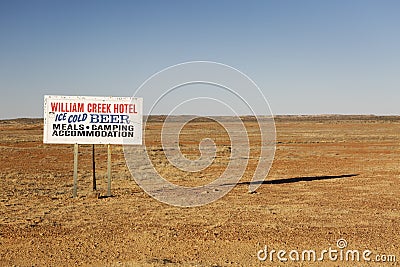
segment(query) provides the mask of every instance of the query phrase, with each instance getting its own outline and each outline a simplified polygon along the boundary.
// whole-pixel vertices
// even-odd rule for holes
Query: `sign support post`
[[[109,143],[107,146],[108,156],[107,171],[108,175],[108,179],[107,194],[108,197],[111,197],[111,146]]]
[[[77,196],[77,185],[78,167],[78,145],[76,142],[74,145],[74,171],[73,175],[74,180],[73,185],[73,197],[76,198]]]
[[[95,146],[93,143],[92,148],[92,160],[93,176],[93,191],[96,191],[97,189],[96,181],[95,166]]]

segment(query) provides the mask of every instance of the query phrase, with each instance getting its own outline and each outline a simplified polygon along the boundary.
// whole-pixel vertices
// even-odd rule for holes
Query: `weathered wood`
[[[96,179],[95,168],[95,146],[93,143],[92,148],[92,160],[93,176],[93,191],[96,191],[97,189]]]
[[[107,196],[110,197],[111,195],[111,145],[109,144],[107,145],[108,155],[108,160],[107,167],[108,179]]]
[[[74,144],[74,174],[73,180],[74,178],[73,185],[73,197],[76,198],[77,196],[77,185],[78,167],[78,144]]]

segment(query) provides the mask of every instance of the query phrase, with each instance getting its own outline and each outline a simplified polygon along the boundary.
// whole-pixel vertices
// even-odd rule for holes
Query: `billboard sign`
[[[73,144],[142,144],[142,117],[143,99],[130,97],[103,97],[81,96],[62,96],[46,95],[44,98],[44,132],[43,143]]]

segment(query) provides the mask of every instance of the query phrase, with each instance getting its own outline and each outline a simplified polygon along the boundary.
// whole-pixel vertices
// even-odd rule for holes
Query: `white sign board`
[[[142,114],[143,98],[121,97],[102,97],[80,96],[58,96],[46,95],[44,98],[44,132],[43,143],[73,144],[142,144]]]

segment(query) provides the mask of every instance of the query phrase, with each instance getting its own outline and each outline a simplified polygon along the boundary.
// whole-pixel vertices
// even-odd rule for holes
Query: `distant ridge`
[[[8,119],[0,120],[0,123],[3,124],[9,123],[10,124],[26,124],[24,125],[30,124],[34,124],[43,123],[43,118],[17,118],[15,119]]]
[[[273,120],[280,121],[330,121],[328,120],[339,121],[357,120],[366,121],[393,121],[400,122],[400,115],[352,115],[330,114],[323,114],[319,115],[275,115]],[[151,115],[146,121],[153,122],[162,122],[166,120],[167,115]],[[178,121],[191,116],[192,115],[176,115],[178,116],[173,116],[172,121]],[[239,116],[244,121],[255,121],[257,117],[253,116]],[[211,120],[203,117],[199,117],[193,121],[200,122],[205,122]],[[210,116],[210,118],[219,118],[228,119],[233,116]],[[146,120],[147,116],[144,116],[144,120]]]
[[[374,121],[400,121],[400,115],[353,115],[331,114],[322,114],[320,115],[280,115],[274,116],[274,119],[278,121],[284,121],[282,120],[289,121],[287,120],[306,121],[324,121],[328,120],[345,121],[351,120]]]
[[[387,121],[400,122],[400,115],[352,115],[330,114],[323,114],[319,115],[275,115],[273,120],[280,121],[347,121],[351,120],[368,121]],[[36,124],[43,123],[43,118],[17,118],[15,119],[8,119],[0,120],[0,124]],[[164,122],[168,115],[144,115],[143,121],[156,122]],[[212,120],[212,118],[216,119],[229,120],[233,116],[219,116],[201,117],[201,116],[193,120],[196,122],[205,122]],[[173,115],[170,121],[180,121],[186,118],[194,116],[192,115]],[[253,116],[239,116],[244,121],[255,121],[257,117]]]

